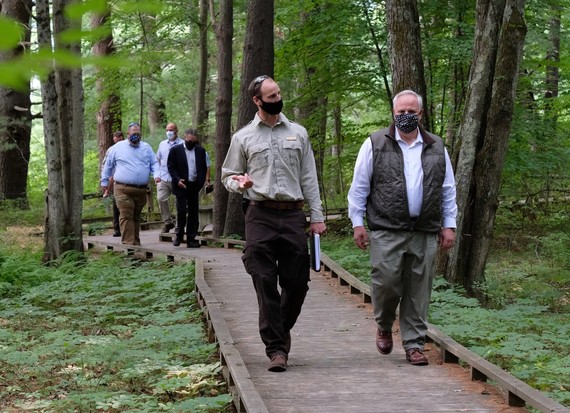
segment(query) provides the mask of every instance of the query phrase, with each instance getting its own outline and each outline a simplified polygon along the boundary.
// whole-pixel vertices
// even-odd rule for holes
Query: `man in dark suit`
[[[173,246],[179,246],[182,242],[186,230],[186,236],[187,248],[198,248],[201,244],[194,238],[198,235],[199,217],[199,192],[206,182],[210,185],[210,159],[205,149],[199,145],[198,132],[194,129],[187,129],[185,133],[184,144],[175,145],[170,150],[167,161],[168,171],[172,178],[172,189],[176,199],[178,229]]]

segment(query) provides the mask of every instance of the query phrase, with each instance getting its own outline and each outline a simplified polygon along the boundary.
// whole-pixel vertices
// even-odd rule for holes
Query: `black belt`
[[[146,189],[148,188],[148,184],[143,185],[131,184],[124,183],[116,181],[115,180],[115,184],[122,185],[129,187],[141,189]]]
[[[269,200],[261,201],[250,200],[249,203],[251,205],[255,205],[263,207],[268,208],[283,210],[296,210],[303,209],[304,205],[304,201],[273,201]]]

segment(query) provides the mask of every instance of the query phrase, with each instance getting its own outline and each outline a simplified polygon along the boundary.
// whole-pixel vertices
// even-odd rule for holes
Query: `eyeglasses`
[[[269,78],[269,76],[267,75],[263,75],[256,77],[253,82],[255,86],[256,86],[261,83],[265,80]]]

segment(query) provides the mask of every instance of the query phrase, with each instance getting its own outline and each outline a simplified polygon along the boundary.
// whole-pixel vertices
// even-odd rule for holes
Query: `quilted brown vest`
[[[389,128],[384,129],[374,132],[371,136],[373,156],[373,169],[371,187],[371,191],[367,201],[366,215],[369,230],[399,230],[438,233],[442,224],[441,208],[442,192],[442,186],[445,178],[446,166],[444,146],[441,138],[421,129],[424,144],[421,157],[423,172],[423,200],[420,214],[416,219],[412,220],[409,213],[404,167],[403,154],[399,145],[395,138],[395,127],[393,123]]]

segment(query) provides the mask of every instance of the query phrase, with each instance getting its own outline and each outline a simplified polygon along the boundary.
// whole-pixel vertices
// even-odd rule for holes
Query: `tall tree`
[[[24,88],[18,90],[6,87],[0,87],[0,200],[18,200],[18,207],[27,208],[27,185],[28,165],[30,157],[31,110],[29,79]],[[20,0],[1,0],[0,5],[0,15],[11,18],[18,22],[22,28],[22,37],[17,47],[10,50],[0,50],[0,62],[8,62],[17,58],[25,53],[25,49],[30,41],[30,17],[32,2]]]
[[[146,81],[156,82],[156,79],[160,79],[162,74],[162,62],[156,58],[150,61],[147,61],[145,65],[141,66],[140,79],[140,104],[141,112],[140,121],[142,127],[142,110],[145,105],[144,98],[147,97],[146,107],[148,118],[148,132],[152,134],[166,126],[167,121],[165,100],[163,95],[159,93],[152,93],[149,91],[155,88],[146,88]],[[142,43],[144,52],[148,53],[147,59],[149,59],[159,44],[158,26],[156,13],[147,13],[139,12],[139,18],[142,31]]]
[[[274,18],[274,0],[249,0],[248,5],[245,40],[243,54],[243,62],[240,83],[240,89],[238,111],[237,128],[241,128],[253,118],[256,109],[247,90],[250,82],[257,76],[265,74],[273,77],[274,69],[274,46],[273,42]],[[245,237],[244,218],[241,207],[242,195],[230,192],[224,234],[228,235],[233,234]]]
[[[194,124],[197,129],[202,132],[203,136],[208,136],[204,133],[207,119],[206,102],[206,90],[208,74],[208,18],[208,0],[199,0],[199,20],[198,24],[199,30],[199,52],[200,56],[199,63],[199,69],[198,82],[196,96],[196,103],[194,120]]]
[[[79,65],[72,69],[59,67],[54,64],[52,69],[42,81],[42,96],[44,120],[44,135],[48,176],[48,188],[46,196],[45,244],[44,259],[50,261],[71,250],[83,251],[82,227],[83,166],[84,162],[83,135],[83,104],[82,71]],[[80,42],[64,42],[62,38],[63,33],[70,29],[79,30],[81,21],[67,19],[64,15],[64,9],[71,0],[54,0],[52,5],[53,19],[50,10],[49,0],[37,0],[38,39],[41,51],[48,53],[56,51],[70,56],[80,57]],[[53,21],[53,36],[50,28]]]
[[[363,11],[365,16],[367,25],[369,29],[371,38],[376,52],[376,56],[378,60],[379,65],[387,98],[389,102],[391,109],[393,109],[392,96],[392,91],[390,87],[388,77],[388,73],[384,59],[382,51],[382,47],[371,17],[370,12],[370,7],[367,0],[362,0]]]
[[[103,161],[106,151],[113,143],[112,135],[114,131],[120,130],[122,121],[121,104],[118,81],[114,75],[114,71],[104,68],[98,67],[96,71],[97,78],[96,83],[96,87],[100,101],[96,117],[97,123],[97,136],[99,151],[99,159],[100,163]],[[113,39],[112,31],[110,26],[111,16],[111,10],[107,7],[105,12],[101,14],[97,13],[93,13],[91,22],[91,26],[93,30],[104,28],[108,30],[108,34],[96,42],[93,47],[93,52],[95,56],[103,57],[113,55],[116,51]]]
[[[526,31],[524,16],[524,0],[478,0],[476,34],[468,91],[463,119],[456,138],[458,157],[456,169],[458,215],[457,226],[458,237],[449,257],[445,274],[446,279],[462,283],[468,291],[473,292],[475,284],[484,280],[484,271],[489,251],[494,221],[497,208],[503,163],[511,127],[518,74]]]
[[[213,223],[213,236],[218,237],[223,234],[227,209],[229,193],[220,181],[222,162],[226,155],[230,145],[231,133],[232,99],[232,85],[233,75],[232,64],[233,12],[233,0],[220,0],[219,21],[215,20],[216,16],[214,5],[214,0],[210,0],[210,13],[217,40],[218,50],[217,54],[218,74],[218,89],[216,103],[215,157],[217,161],[215,167]]]
[[[388,39],[393,89],[394,94],[406,89],[414,90],[423,97],[425,111],[422,117],[422,121],[427,128],[431,130],[431,116],[429,112],[424,71],[417,0],[386,0],[386,10],[388,29]]]
[[[546,72],[546,88],[545,97],[547,110],[548,124],[553,125],[551,132],[555,132],[555,127],[557,119],[557,113],[552,103],[559,94],[560,71],[559,73],[560,56],[561,15],[562,10],[561,5],[553,1],[550,5],[551,18],[549,24],[549,47],[546,58],[547,63]]]
[[[327,204],[327,199],[323,184],[324,164],[326,142],[328,106],[328,90],[322,90],[321,85],[326,84],[328,75],[333,69],[328,66],[328,62],[319,62],[318,59],[306,60],[302,73],[299,88],[306,92],[298,104],[296,113],[299,122],[306,127],[315,157],[320,192],[322,196],[325,209]],[[332,6],[325,1],[320,4],[314,4],[312,10],[302,10],[299,19],[307,29],[318,27],[320,23],[314,22]],[[325,49],[330,49],[337,39],[327,36],[322,36],[319,46]]]

